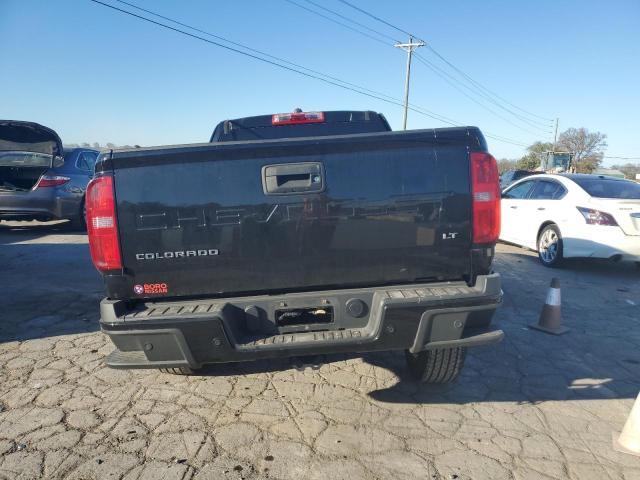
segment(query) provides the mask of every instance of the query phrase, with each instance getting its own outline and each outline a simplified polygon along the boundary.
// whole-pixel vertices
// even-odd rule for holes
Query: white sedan
[[[500,240],[537,250],[541,263],[547,266],[558,266],[565,257],[589,257],[640,262],[640,184],[631,181],[596,175],[572,174],[544,174],[525,178],[511,185],[502,192],[501,208],[502,214]]]

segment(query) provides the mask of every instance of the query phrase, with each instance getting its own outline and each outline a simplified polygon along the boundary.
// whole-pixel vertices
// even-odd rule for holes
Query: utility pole
[[[413,50],[420,47],[424,46],[426,44],[422,41],[416,42],[413,41],[413,36],[409,36],[409,43],[402,44],[398,43],[393,46],[400,48],[406,51],[407,53],[406,74],[405,83],[404,110],[403,121],[403,130],[406,130],[407,125],[408,103],[409,95],[410,77],[411,63]]]
[[[555,131],[551,151],[542,152],[538,154],[541,160],[540,168],[544,171],[547,171],[551,160],[555,161],[556,146],[557,142],[557,137],[559,118],[555,118]],[[552,162],[552,166],[556,164]]]
[[[554,139],[553,144],[553,152],[555,152],[556,148],[557,139],[558,127],[559,118],[556,118],[555,127]]]

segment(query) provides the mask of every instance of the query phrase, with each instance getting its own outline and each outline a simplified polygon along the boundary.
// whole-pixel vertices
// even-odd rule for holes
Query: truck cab
[[[298,107],[291,113],[255,116],[220,122],[213,131],[210,142],[220,142],[261,140],[338,135],[370,133],[392,131],[383,114],[371,111],[341,111],[319,112],[303,112]]]

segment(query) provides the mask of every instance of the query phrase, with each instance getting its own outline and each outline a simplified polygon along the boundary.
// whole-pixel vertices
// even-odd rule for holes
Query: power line
[[[378,91],[369,89],[359,85],[342,80],[338,78],[287,60],[277,56],[272,55],[260,50],[255,49],[244,44],[240,43],[198,28],[165,16],[123,0],[114,0],[120,3],[171,22],[211,37],[242,48],[255,53],[304,70],[353,87],[365,91],[388,98],[392,100],[398,100],[398,99]]]
[[[137,14],[133,12],[128,11],[98,0],[88,0],[92,2],[156,25],[187,36],[263,62],[280,68],[342,88],[363,95],[391,104],[402,107],[403,103],[399,100],[384,94],[379,95],[371,93],[367,93],[363,87],[357,86],[353,88],[349,86],[343,80],[331,80],[323,74],[326,78],[311,74],[258,56],[205,38]],[[454,123],[444,116],[420,107],[410,107],[413,111],[450,125],[459,126],[459,123]],[[179,24],[168,17],[163,17],[174,23]],[[180,24],[189,28],[193,28],[185,24]],[[122,3],[127,3],[121,0],[116,0]],[[133,4],[127,4],[135,7]],[[298,67],[308,70],[304,67]],[[153,12],[147,11],[148,12],[154,14]]]
[[[429,46],[429,48],[435,55],[469,81],[502,101],[519,110],[530,115],[546,121],[553,122],[553,119],[546,118],[535,114],[519,107],[508,101],[494,92],[485,87],[458,68],[436,51],[433,47]]]
[[[358,33],[375,41],[383,44],[388,45],[386,42],[367,33],[357,29],[335,19],[325,15],[310,8],[300,4],[293,0],[284,0],[287,2],[312,13],[320,16],[332,22],[342,26]]]
[[[202,37],[123,9],[98,0],[89,0],[92,2],[144,21],[213,45],[292,72],[332,85],[391,104],[403,107],[403,102],[388,95],[367,93],[361,90],[368,90],[355,84],[349,84],[335,77],[330,77],[324,74],[318,73],[326,78],[301,71],[238,49]],[[172,19],[121,0],[119,2],[179,25],[214,37],[229,43],[235,44],[234,42]],[[410,105],[410,110],[452,126],[461,126],[465,124],[414,105]],[[526,146],[526,144],[496,135],[485,131],[485,136],[502,142],[520,146]],[[237,43],[242,48],[260,52]],[[279,60],[286,64],[298,65],[284,60]],[[298,66],[304,70],[314,71],[305,67]],[[279,58],[265,54],[273,58]],[[348,86],[353,85],[355,89]]]
[[[333,10],[323,6],[311,0],[305,0],[306,2],[311,4],[318,8],[331,13],[345,20],[368,30],[390,40],[395,43],[400,43],[397,39],[363,24],[352,19]]]
[[[399,99],[378,91],[369,89],[360,85],[348,82],[335,77],[284,59],[233,41],[226,38],[192,26],[162,15],[147,9],[145,9],[134,4],[123,0],[114,0],[121,3],[185,27],[242,48],[293,66],[336,81],[373,94],[381,96],[396,102],[400,102]],[[458,126],[462,123],[447,118],[443,115],[428,110],[410,103],[413,110],[424,115],[454,126]]]
[[[364,10],[356,6],[345,0],[338,0],[342,3],[370,17],[408,36],[412,36],[417,39],[424,42],[424,41],[415,35],[392,24]]]
[[[501,142],[511,144],[517,146],[525,147],[525,148],[529,146],[528,144],[518,141],[509,139],[496,135],[489,133],[491,132],[483,132],[483,133],[485,137],[491,138]]]
[[[395,102],[400,102],[399,99],[378,91],[369,89],[360,85],[348,82],[335,77],[284,59],[253,48],[226,38],[184,23],[169,17],[164,16],[153,11],[146,9],[124,0],[114,0],[116,1],[144,12],[190,29],[242,48],[278,61],[313,73],[327,78],[379,96],[384,97]],[[461,123],[448,118],[445,116],[428,110],[410,103],[413,110],[417,112],[448,124],[455,126],[461,125]]]
[[[602,158],[611,159],[630,160],[640,160],[640,157],[630,157],[616,156],[612,156],[606,155]]]
[[[436,51],[433,47],[429,46],[429,49],[439,58],[462,76],[469,82],[485,91],[496,98],[504,102],[526,114],[537,118],[543,120],[551,122],[553,119],[546,118],[528,111],[510,102],[482,85],[453,64]],[[344,4],[371,18],[407,35],[419,38],[418,36],[407,31],[349,2],[345,0],[337,0]]]
[[[540,133],[534,132],[526,128],[519,125],[485,105],[464,91],[446,77],[447,73],[440,70],[418,54],[415,54],[417,60],[429,68],[446,82],[470,100],[499,118],[513,126],[533,135],[540,135]],[[544,133],[552,133],[543,129],[534,125],[529,125],[540,130]]]
[[[301,65],[250,47],[240,43],[232,41],[226,38],[192,26],[174,19],[167,17],[124,0],[115,0],[121,3],[174,23],[199,32],[259,54],[302,69],[348,85],[360,90],[366,91],[389,99],[397,106],[400,100],[381,92],[360,86],[303,66]],[[415,112],[442,122],[452,126],[461,126],[465,124],[440,114],[427,110],[414,104],[409,103],[410,109]],[[496,139],[500,141],[520,146],[527,146],[524,143],[505,138],[497,135],[493,135],[487,132],[486,136]],[[315,13],[312,10],[306,9]]]
[[[366,93],[317,76],[309,74],[266,59],[240,50],[199,36],[171,26],[114,6],[98,0],[88,0],[90,1],[156,25],[188,36],[251,58],[312,78],[343,88],[391,103],[392,101],[372,95]],[[162,17],[172,22],[194,30],[196,29],[185,24],[173,20],[167,17]],[[115,0],[141,10],[142,8],[136,6],[120,0]],[[147,10],[143,10],[159,17],[161,16]],[[221,37],[217,37],[229,43],[233,43]],[[335,81],[347,84],[339,79]],[[303,67],[299,67],[307,70],[312,71]],[[396,104],[402,106],[401,102]],[[201,31],[201,33],[211,34]],[[243,46],[242,48],[248,48]]]
[[[536,120],[531,120],[504,106],[482,91],[471,87],[461,81],[449,73],[432,63],[423,56],[416,54],[426,66],[444,79],[447,83],[451,84],[447,79],[447,78],[464,88],[471,92],[479,95],[496,106],[512,115],[519,120],[534,128],[539,128],[542,132],[550,134],[552,132],[544,129],[552,127],[550,124],[541,122]]]
[[[527,133],[538,136],[542,133],[550,134],[550,131],[544,130],[541,126],[509,109],[496,102],[493,98],[480,91],[473,89],[447,72],[434,65],[423,57],[417,54],[414,55],[421,58],[423,63],[437,74],[457,90],[472,101],[501,119],[513,126],[522,130]],[[528,126],[534,128],[539,129],[540,132],[534,132],[514,123],[510,120],[499,114],[463,91],[458,87],[450,82],[455,82],[473,93],[481,95],[500,108],[513,115]],[[335,20],[311,9],[305,7],[292,0],[284,0],[328,20],[335,21]],[[310,0],[304,0],[310,3],[359,25],[361,24],[327,8],[321,6]],[[355,29],[346,27],[370,38],[371,36]],[[381,35],[385,35],[375,30],[369,29]],[[346,26],[342,22],[335,22],[340,25]],[[446,76],[452,81],[447,80]],[[380,42],[386,45],[388,45],[384,42]]]

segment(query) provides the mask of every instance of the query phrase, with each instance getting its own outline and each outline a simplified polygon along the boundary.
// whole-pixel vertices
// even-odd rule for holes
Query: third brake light
[[[286,113],[274,114],[272,117],[272,125],[286,125],[297,124],[320,123],[324,122],[324,112],[296,112],[292,113]]]

